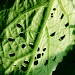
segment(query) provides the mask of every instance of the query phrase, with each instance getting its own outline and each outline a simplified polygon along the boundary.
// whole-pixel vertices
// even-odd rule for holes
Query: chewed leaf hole
[[[66,22],[65,27],[69,26],[69,23],[67,23]]]
[[[24,33],[22,32],[20,32],[19,36],[22,37],[24,37]]]
[[[54,12],[56,9],[57,8],[53,8]]]
[[[41,57],[41,54],[38,54],[37,57],[37,59]]]
[[[65,35],[62,35],[64,36],[60,37],[59,41],[62,41],[65,37]]]
[[[38,47],[37,51],[39,51],[41,49]]]
[[[47,49],[45,48],[42,50],[45,51]]]
[[[34,63],[34,65],[37,65],[38,64],[38,60],[35,60]]]
[[[50,14],[53,15],[53,13]]]
[[[46,66],[48,63],[48,59],[47,59],[44,65]]]
[[[11,42],[15,41],[15,39],[11,37],[7,39],[9,40],[7,41],[13,41]]]
[[[29,61],[24,61],[25,64],[29,64]]]
[[[22,65],[21,64],[21,69],[22,71],[26,71],[27,69],[28,68],[24,66]]]
[[[50,34],[50,36],[54,36],[56,32],[52,32],[54,33]]]
[[[36,57],[35,58],[36,60]]]
[[[17,24],[17,27],[21,28],[22,26],[19,24]]]
[[[63,19],[64,15],[63,12],[60,18],[61,19]]]
[[[27,46],[24,44],[22,44],[22,48],[25,48]]]
[[[44,54],[45,53],[42,53],[42,57]]]
[[[34,46],[33,43],[30,43],[29,45],[33,50]]]
[[[50,16],[53,17],[53,15]]]
[[[9,53],[10,58],[11,57],[15,56],[15,53]]]

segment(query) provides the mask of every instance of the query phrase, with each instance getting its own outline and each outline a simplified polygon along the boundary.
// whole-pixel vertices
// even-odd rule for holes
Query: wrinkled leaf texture
[[[75,7],[74,0],[5,0],[0,1],[0,75],[43,75],[52,75],[52,72],[55,70],[58,63],[62,61],[64,56],[66,55],[69,49],[72,49],[72,45],[74,44],[75,36],[75,15]]]

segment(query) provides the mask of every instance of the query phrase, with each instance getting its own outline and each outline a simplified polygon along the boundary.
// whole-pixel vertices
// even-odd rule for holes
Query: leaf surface
[[[63,57],[64,56],[66,55],[68,50],[70,47],[70,45],[74,44],[75,32],[75,21],[74,17],[75,15],[75,10],[74,6],[73,1],[69,0],[32,0],[17,0],[13,1],[11,5],[9,0],[7,0],[7,1],[3,3],[4,4],[0,6],[0,74],[4,74],[5,75],[10,74],[17,75],[15,74],[24,75],[42,75],[40,74],[47,75],[52,75],[52,73],[56,68],[57,64],[62,61]]]

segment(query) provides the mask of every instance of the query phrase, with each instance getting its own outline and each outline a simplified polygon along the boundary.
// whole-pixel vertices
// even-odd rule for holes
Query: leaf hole
[[[24,61],[25,64],[29,64],[29,61]]]
[[[20,32],[19,36],[22,37],[24,37],[24,33],[22,32]]]
[[[54,12],[56,9],[57,8],[53,8]]]
[[[44,65],[46,66],[48,63],[48,59],[47,59]]]
[[[9,56],[11,57],[15,56],[15,53],[10,53]]]
[[[53,13],[50,14],[53,15]]]
[[[21,64],[21,69],[22,71],[26,71],[27,69],[28,68],[24,66],[22,65]]]
[[[67,23],[66,22],[65,27],[68,27],[69,25],[69,23]]]
[[[38,47],[37,51],[40,51],[40,48]]]
[[[22,48],[25,48],[27,46],[24,44],[22,44]]]
[[[33,43],[30,43],[29,45],[33,50],[34,46]]]
[[[59,41],[62,41],[65,37],[65,35],[62,35],[64,36],[60,37]]]
[[[63,12],[60,18],[61,19],[63,19],[64,15]]]
[[[37,59],[41,57],[41,54],[38,54],[37,57]]]
[[[42,57],[44,54],[45,53],[42,53]]]
[[[19,24],[17,24],[17,27],[21,28],[22,26]]]
[[[11,42],[15,41],[15,39],[11,37],[7,39],[9,40],[7,41],[13,41]]]
[[[53,16],[54,15],[51,15],[51,19]]]
[[[52,32],[54,33],[50,34],[51,37],[55,35],[56,32]]]
[[[34,60],[34,65],[37,65],[38,64],[38,60],[36,60],[35,62]]]
[[[35,58],[36,60],[36,57]]]
[[[45,51],[47,49],[45,48],[42,50]]]

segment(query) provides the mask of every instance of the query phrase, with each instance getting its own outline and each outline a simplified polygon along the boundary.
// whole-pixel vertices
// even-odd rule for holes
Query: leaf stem
[[[31,69],[32,64],[34,60],[34,58],[36,54],[38,47],[39,44],[43,33],[43,29],[46,27],[46,23],[48,19],[49,15],[51,11],[51,9],[53,5],[54,0],[50,0],[49,3],[45,16],[43,20],[44,20],[43,23],[39,26],[41,26],[40,29],[39,34],[38,32],[37,38],[34,43],[33,55],[32,56],[30,60],[30,61],[27,72],[26,71],[26,75],[28,75]]]

